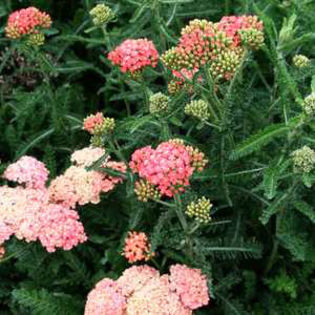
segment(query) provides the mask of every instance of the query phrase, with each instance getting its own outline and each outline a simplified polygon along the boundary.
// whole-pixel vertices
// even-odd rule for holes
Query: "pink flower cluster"
[[[109,279],[104,279],[97,284],[93,290],[89,293],[85,309],[85,315],[141,315],[145,314],[150,315],[191,315],[192,311],[209,303],[209,298],[206,278],[199,269],[193,269],[183,265],[173,265],[170,270],[170,275],[160,275],[156,269],[146,266],[134,266],[124,271],[123,275],[116,281]]]
[[[226,16],[222,18],[218,24],[218,29],[225,32],[227,36],[233,40],[233,44],[235,47],[240,45],[241,44],[241,40],[240,33],[241,32],[245,30],[254,29],[259,31],[263,31],[263,23],[255,16]]]
[[[122,182],[123,178],[110,176],[104,172],[90,170],[90,171],[85,168],[91,165],[105,155],[105,149],[89,147],[76,151],[72,154],[71,161],[77,164],[69,167],[65,172],[65,173],[59,176],[52,181],[49,188],[50,198],[52,202],[74,208],[77,204],[84,205],[88,203],[92,203],[96,204],[100,202],[100,193],[112,190],[117,184]],[[122,172],[126,172],[126,167],[123,163],[106,160],[100,167],[109,168]]]
[[[141,232],[130,232],[129,231],[128,236],[125,240],[125,243],[123,252],[123,256],[127,259],[129,263],[132,263],[143,260],[149,260],[155,254],[151,251],[151,247],[148,239],[145,233]]]
[[[28,156],[22,156],[17,162],[10,165],[8,167],[3,175],[5,179],[16,182],[20,184],[24,184],[28,188],[32,188],[37,189],[44,188],[48,177],[49,172],[43,163],[32,157]]]
[[[0,189],[0,244],[9,239],[11,235],[15,235],[19,239],[23,239],[28,242],[39,240],[48,252],[54,252],[58,247],[67,250],[85,241],[86,237],[82,223],[79,220],[78,214],[74,211],[62,206],[50,203],[47,188],[42,188],[36,189],[19,187],[13,188],[3,185]]]
[[[14,39],[19,38],[27,34],[33,34],[37,32],[39,28],[50,28],[52,22],[50,16],[46,13],[41,11],[34,7],[27,7],[29,8],[19,10],[14,12],[9,16],[6,28],[5,27],[6,36]]]
[[[91,134],[94,134],[94,131],[96,127],[101,127],[104,121],[104,117],[102,113],[99,112],[94,115],[91,115],[84,119],[83,128],[83,129],[87,131]]]
[[[221,22],[215,23],[205,20],[193,20],[182,30],[178,45],[165,52],[162,56],[162,60],[167,67],[172,71],[174,78],[170,85],[175,92],[176,90],[176,85],[183,85],[185,82],[182,77],[187,77],[190,79],[205,65],[209,66],[211,74],[216,78],[220,78],[231,79],[241,61],[245,51],[244,47],[246,45],[252,48],[259,48],[263,42],[263,24],[258,20],[256,16],[243,16],[239,17],[233,16],[222,17]]]
[[[85,168],[90,166],[105,155],[105,149],[88,147],[74,152],[70,160],[77,165],[72,165],[64,174],[54,179],[49,187],[45,187],[48,176],[48,171],[43,163],[32,157],[24,156],[15,163],[8,166],[4,173],[4,178],[24,185],[13,188],[6,186],[0,187],[0,246],[13,235],[28,242],[39,240],[48,252],[53,252],[58,248],[68,250],[87,240],[82,223],[79,220],[79,215],[73,208],[78,204],[82,205],[89,202],[98,203],[100,199],[100,193],[109,191],[122,181],[122,178],[109,176],[105,172],[89,171]],[[122,172],[126,172],[126,166],[122,163],[111,161],[106,157],[101,167],[110,168]]]
[[[108,54],[108,59],[115,65],[119,65],[122,72],[129,72],[132,74],[139,71],[143,70],[146,66],[156,67],[158,59],[158,53],[152,41],[150,41],[147,39],[127,39],[122,43],[114,50]]]
[[[150,146],[149,146],[136,150],[132,155],[131,161],[129,165],[133,172],[139,174],[140,178],[144,179],[151,184],[157,187],[161,194],[170,197],[174,196],[174,194],[185,191],[185,186],[191,185],[190,184],[189,180],[195,170],[194,165],[194,157],[188,147],[181,143],[178,143],[171,141],[161,143],[155,150]]]

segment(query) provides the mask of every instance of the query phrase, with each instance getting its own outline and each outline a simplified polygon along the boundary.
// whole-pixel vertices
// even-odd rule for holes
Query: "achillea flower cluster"
[[[45,187],[45,184],[48,178],[49,172],[43,163],[32,157],[28,156],[22,156],[17,162],[10,165],[8,167],[5,171],[3,177],[8,180],[16,182],[20,184],[24,184],[28,188],[40,189]]]
[[[89,12],[93,20],[94,25],[98,26],[106,24],[115,18],[115,15],[111,9],[112,8],[110,8],[104,4],[98,4],[93,8]]]
[[[71,161],[77,164],[69,167],[64,174],[59,176],[52,181],[49,188],[50,198],[52,202],[74,208],[77,204],[84,205],[88,203],[92,203],[96,204],[100,202],[100,194],[111,190],[124,179],[117,177],[110,176],[104,172],[95,171],[93,170],[89,171],[84,167],[91,166],[96,161],[105,155],[105,149],[97,148],[88,147],[74,152],[71,159]],[[126,172],[126,167],[123,163],[111,161],[107,157],[100,167],[113,169],[122,172]]]
[[[205,101],[201,100],[194,100],[185,105],[185,114],[188,115],[195,117],[201,120],[207,120],[210,116],[209,108],[208,105]]]
[[[129,263],[133,263],[135,262],[144,260],[147,261],[152,258],[154,254],[151,250],[151,246],[147,237],[145,233],[141,232],[130,232],[129,231],[128,236],[125,240],[125,243],[123,251],[123,256],[127,259]]]
[[[9,16],[7,24],[5,31],[7,37],[13,39],[18,39],[26,35],[30,35],[39,34],[42,29],[47,29],[51,27],[52,22],[50,16],[46,13],[41,11],[34,7],[30,7],[28,8],[19,10],[14,12]],[[42,40],[37,43],[41,44]]]
[[[209,199],[202,197],[195,202],[191,202],[187,207],[185,212],[189,217],[194,218],[198,222],[203,223],[207,223],[211,220],[210,213],[210,212],[212,205]]]
[[[104,117],[102,113],[99,112],[94,115],[91,115],[84,119],[83,128],[85,130],[89,132],[90,134],[95,135],[100,135],[103,133],[110,133],[114,130],[115,124],[115,120],[112,118]]]
[[[294,171],[300,173],[308,173],[312,171],[315,167],[315,151],[309,147],[308,146],[304,146],[301,148],[296,150],[291,154],[293,159]]]
[[[170,82],[171,90],[176,92],[176,85],[183,85],[185,82],[185,77],[192,79],[195,73],[205,65],[207,65],[213,77],[229,80],[232,78],[237,68],[241,63],[245,53],[245,46],[253,49],[257,49],[261,47],[264,41],[263,28],[263,24],[258,20],[256,16],[242,16],[238,17],[232,16],[227,17],[223,17],[220,22],[214,23],[204,20],[193,20],[182,30],[178,45],[165,52],[161,58],[164,63],[172,72],[175,78]]]
[[[136,150],[132,155],[130,167],[134,173],[138,173],[140,178],[152,185],[163,195],[170,197],[174,196],[174,194],[185,191],[185,186],[189,186],[190,184],[189,180],[195,170],[201,171],[207,162],[204,158],[200,161],[201,154],[197,153],[189,147],[177,142],[168,141],[162,143],[155,149],[149,146]]]
[[[166,95],[160,92],[152,95],[149,99],[149,109],[151,114],[157,114],[162,113],[167,111],[169,104],[169,97]]]
[[[300,55],[295,55],[292,60],[295,67],[300,68],[300,69],[309,66],[310,62],[310,59],[307,57],[303,55],[299,54]]]
[[[135,75],[143,70],[146,66],[156,67],[158,59],[158,53],[152,41],[150,41],[147,39],[127,39],[121,44],[108,54],[108,58],[114,65],[118,65],[123,73],[129,73]]]
[[[209,300],[207,284],[207,279],[205,275],[203,275],[200,269],[192,269],[184,265],[177,264],[170,267],[170,277],[171,289],[175,291],[180,298],[181,302],[188,308],[193,310],[208,304]]]
[[[36,189],[19,187],[12,188],[3,185],[0,189],[0,246],[4,241],[8,240],[11,235],[15,235],[19,239],[28,242],[39,240],[48,252],[53,252],[58,248],[62,248],[68,250],[85,241],[86,237],[83,226],[79,219],[78,215],[75,211],[63,206],[50,203],[48,191],[46,188],[42,187]]]
[[[97,315],[101,314],[116,315],[140,315],[144,314],[151,315],[192,315],[192,311],[209,303],[208,291],[206,278],[199,269],[192,269],[184,265],[175,265],[170,268],[170,275],[160,275],[156,269],[148,266],[134,266],[124,271],[123,275],[116,281],[109,279],[104,279],[98,283],[94,289],[89,293],[85,309],[85,315]]]

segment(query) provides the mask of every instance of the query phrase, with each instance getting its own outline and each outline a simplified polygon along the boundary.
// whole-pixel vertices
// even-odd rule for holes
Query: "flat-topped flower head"
[[[36,158],[29,156],[23,156],[16,162],[8,166],[4,173],[3,177],[8,180],[16,182],[20,184],[25,184],[26,187],[31,188],[43,188],[48,178],[49,171],[47,169],[44,163],[40,162]]]
[[[200,171],[203,167],[203,160],[199,159],[203,157],[184,145],[173,141],[166,141],[168,142],[163,142],[155,149],[149,146],[136,150],[132,155],[131,162],[129,163],[130,167],[134,173],[138,173],[140,178],[157,188],[162,196],[173,197],[176,193],[185,192],[185,187],[190,185],[189,180],[197,166]]]
[[[136,232],[132,231],[134,232],[129,232],[127,238],[125,239],[125,243],[123,251],[123,256],[127,259],[129,263],[134,263],[138,261],[142,261],[142,260],[146,261],[150,259],[154,256],[154,254],[151,250],[151,246],[147,237],[145,233],[141,232]]]
[[[135,74],[142,71],[146,67],[156,67],[158,60],[158,53],[152,41],[145,38],[143,39],[127,39],[112,51],[108,54],[108,58],[114,65],[118,65],[123,73],[127,72],[131,74]]]
[[[166,274],[162,275],[154,268],[144,265],[142,266],[133,266],[125,270],[122,276],[115,281],[106,278],[99,282],[91,292],[89,293],[85,309],[85,315],[117,315],[184,315],[192,315],[194,310],[209,303],[208,291],[206,278],[199,269],[193,269],[183,265],[173,265],[170,269],[170,275]]]
[[[84,228],[82,224],[79,220],[79,216],[77,212],[66,207],[59,205],[53,204],[49,204],[41,214],[39,218],[39,222],[40,228],[38,238],[43,246],[47,249],[48,252],[54,252],[58,248],[62,248],[65,250],[69,250],[81,243],[85,242],[87,238],[84,232]]]
[[[85,241],[86,237],[82,223],[79,221],[79,217],[77,212],[61,205],[53,204],[49,202],[49,198],[48,191],[43,188],[39,189],[21,188],[23,187],[10,188],[6,186],[1,186],[0,191],[0,244],[7,240],[10,236],[14,234],[16,238],[28,242],[39,240],[48,252],[54,252],[57,248],[61,248],[65,250],[69,250],[80,243]]]
[[[5,31],[7,37],[12,39],[16,39],[20,38],[25,35],[29,35],[39,33],[43,29],[47,29],[51,27],[52,22],[50,17],[46,12],[42,12],[38,9],[34,7],[27,7],[29,8],[22,9],[14,12],[9,16],[7,24]]]
[[[170,277],[171,289],[179,296],[182,303],[187,307],[192,310],[193,310],[206,305],[209,303],[209,294],[207,284],[207,279],[205,275],[203,275],[200,269],[193,269],[186,266],[177,264],[170,267]]]

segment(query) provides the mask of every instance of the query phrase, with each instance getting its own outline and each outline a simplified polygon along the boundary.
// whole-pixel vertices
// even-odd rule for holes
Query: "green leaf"
[[[294,207],[300,212],[309,218],[312,222],[313,223],[315,223],[315,213],[314,208],[310,205],[303,201],[298,201],[294,203]]]
[[[270,217],[279,211],[282,206],[283,208],[283,202],[288,196],[288,194],[284,194],[277,199],[269,206],[265,209],[264,209],[262,214],[259,219],[262,223],[262,224],[266,225],[269,221]]]
[[[263,130],[245,140],[243,143],[239,144],[231,154],[230,157],[231,160],[236,160],[242,157],[250,154],[258,150],[269,143],[275,138],[280,136],[289,131],[289,126],[282,124],[275,124],[270,126],[269,126]]]

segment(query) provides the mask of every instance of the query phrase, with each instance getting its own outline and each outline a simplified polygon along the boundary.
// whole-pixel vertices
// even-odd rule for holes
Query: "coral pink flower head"
[[[129,231],[128,236],[125,240],[125,244],[124,248],[123,255],[128,261],[130,263],[132,263],[143,260],[148,260],[155,254],[151,252],[151,247],[149,243],[148,239],[145,233],[141,232],[130,232]]]
[[[167,274],[157,278],[150,279],[145,286],[138,290],[128,299],[127,310],[127,314],[140,315],[144,314],[155,315],[167,314],[168,315],[188,315],[192,314],[191,310],[185,307],[180,301],[178,296],[171,291]]]
[[[29,8],[19,10],[14,12],[9,16],[7,25],[5,29],[6,36],[10,38],[20,38],[22,35],[36,33],[38,28],[50,28],[51,24],[51,20],[50,16],[46,13],[41,11],[34,7],[27,7]]]
[[[62,248],[65,250],[69,250],[81,243],[85,242],[87,238],[84,232],[84,228],[81,222],[79,222],[79,216],[77,212],[68,208],[64,207],[60,205],[53,204],[49,204],[45,210],[40,216],[39,221],[40,228],[38,237],[43,246],[47,249],[48,252],[54,252],[58,248]]]
[[[16,182],[20,184],[25,184],[27,188],[32,188],[39,189],[44,188],[46,181],[47,181],[49,172],[43,163],[32,157],[28,156],[22,156],[17,162],[12,164],[8,166],[3,175],[5,179]]]
[[[170,267],[170,278],[171,288],[179,297],[182,303],[187,307],[193,310],[208,304],[209,302],[209,297],[206,276],[202,274],[201,269],[193,269],[186,266],[177,264]]]
[[[86,303],[84,315],[125,315],[126,301],[124,297],[121,292],[119,285],[114,281],[106,278],[101,280],[89,294]]]
[[[134,73],[143,70],[146,66],[156,67],[158,59],[158,53],[152,41],[150,41],[147,39],[127,39],[112,51],[108,55],[108,59],[115,65],[119,65],[122,72],[127,72]]]
[[[99,112],[94,115],[91,115],[85,118],[83,124],[83,129],[89,132],[90,134],[94,134],[94,131],[95,127],[99,126],[99,127],[103,124],[104,120],[104,117],[102,113]]]

